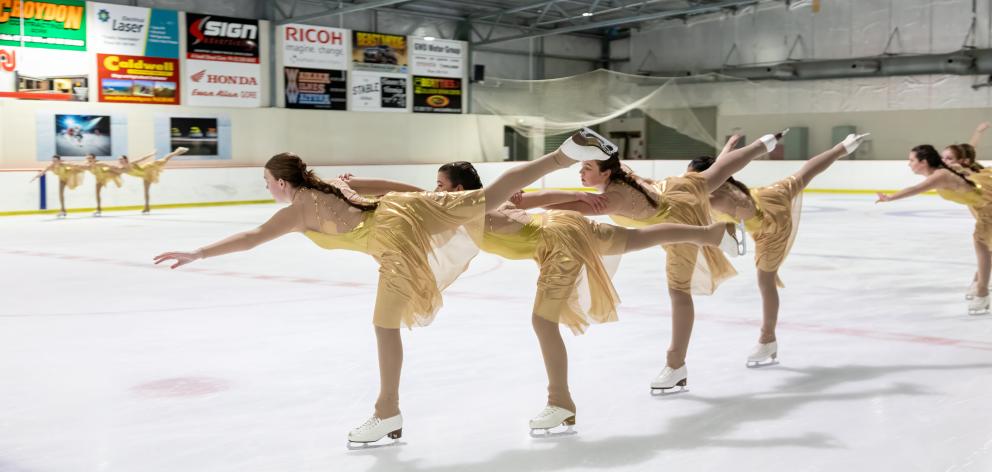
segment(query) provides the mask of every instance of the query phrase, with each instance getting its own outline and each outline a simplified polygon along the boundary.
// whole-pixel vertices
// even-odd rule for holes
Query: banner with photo
[[[215,115],[194,117],[184,116],[156,115],[154,119],[155,125],[154,129],[156,149],[163,150],[167,149],[171,151],[178,147],[185,147],[189,149],[187,153],[176,158],[180,160],[226,160],[231,159],[231,126],[229,117],[225,115]]]
[[[288,67],[284,67],[285,81],[285,107],[290,108],[347,110],[348,92],[346,76],[346,70],[330,70]]]
[[[93,154],[99,159],[113,159],[127,152],[127,135],[126,116],[121,114],[103,114],[95,115],[46,111],[39,111],[36,116],[37,135],[36,160],[47,161],[55,154],[62,156],[67,160],[83,160],[87,154]]]
[[[87,35],[86,30],[86,2],[82,0],[64,0],[30,1],[6,0],[0,2],[0,46],[16,46],[75,51],[85,51]]]
[[[89,75],[92,69],[89,55],[83,52],[30,48],[0,47],[0,97],[9,98],[42,100],[89,101]]]
[[[407,112],[407,84],[408,76],[400,74],[391,74],[368,72],[352,72],[351,77],[349,110],[357,111]]]
[[[462,113],[462,78],[446,78],[413,76],[413,111],[421,113]]]
[[[246,107],[257,107],[261,105],[260,67],[256,64],[250,64],[230,62],[187,60],[184,75],[187,79],[183,95],[183,104],[193,106]]]
[[[348,52],[348,41],[351,31],[344,29],[297,24],[288,24],[279,27],[279,37],[281,42],[283,65],[303,68],[347,71],[349,61]]]
[[[192,13],[186,13],[186,45],[187,59],[259,64],[259,55],[260,30],[258,20]]]
[[[101,54],[97,54],[98,100],[102,102],[118,102],[178,105],[179,101],[179,59]]]
[[[89,50],[98,52],[136,56],[179,58],[179,20],[177,11],[156,9],[94,2],[90,2],[88,10],[90,38]]]
[[[359,71],[367,71],[401,73],[408,73],[407,52],[407,40],[405,36],[359,31],[352,31],[352,70]]]
[[[410,37],[411,56],[410,61],[412,75],[422,76],[455,78],[460,79],[464,77],[467,52],[467,43],[461,41],[445,40],[427,40],[422,38]]]

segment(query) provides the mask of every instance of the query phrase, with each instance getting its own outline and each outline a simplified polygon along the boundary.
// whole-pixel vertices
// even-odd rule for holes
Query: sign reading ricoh
[[[60,0],[38,1],[0,0],[0,46],[15,46],[82,51],[86,51],[86,15],[85,2],[81,0]]]

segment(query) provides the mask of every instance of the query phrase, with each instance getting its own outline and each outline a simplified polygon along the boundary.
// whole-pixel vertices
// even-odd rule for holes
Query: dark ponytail
[[[477,171],[471,163],[464,161],[457,161],[442,165],[437,172],[444,172],[451,183],[453,187],[462,186],[464,190],[474,190],[481,189],[483,185]]]
[[[348,198],[336,187],[320,179],[313,170],[308,170],[307,165],[300,157],[293,153],[285,152],[273,156],[265,165],[274,178],[283,180],[295,187],[312,189],[334,195],[354,207],[368,212],[377,208],[378,202],[371,200],[363,202],[355,202]]]
[[[911,150],[917,160],[926,161],[929,167],[936,169],[946,169],[953,173],[961,178],[971,186],[973,187],[976,185],[968,179],[962,172],[950,167],[945,163],[943,161],[940,155],[932,145],[926,144],[914,146]]]
[[[706,170],[711,167],[715,160],[712,156],[701,156],[691,160],[688,169],[693,172],[701,172]],[[754,202],[754,200],[750,193],[750,189],[743,183],[734,179],[732,176],[725,182],[734,186],[741,190],[748,199]]]
[[[622,166],[616,153],[608,159],[604,161],[595,161],[598,167],[600,172],[605,172],[609,170],[610,174],[608,178],[610,182],[620,182],[624,183],[638,191],[646,198],[653,208],[658,208],[659,204],[643,186],[634,178],[632,173],[626,171]]]

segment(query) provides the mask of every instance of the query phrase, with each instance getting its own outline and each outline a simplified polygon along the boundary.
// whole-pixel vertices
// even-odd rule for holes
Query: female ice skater
[[[264,177],[266,186],[276,201],[289,204],[256,229],[240,233],[192,252],[166,252],[155,257],[155,263],[175,261],[170,267],[175,268],[200,259],[249,250],[263,243],[291,232],[301,232],[320,246],[329,249],[346,249],[369,253],[380,263],[380,275],[373,317],[378,348],[380,373],[380,392],[374,415],[348,435],[349,442],[360,443],[374,442],[386,436],[401,437],[402,419],[399,408],[399,383],[402,360],[401,326],[425,326],[430,324],[442,303],[441,291],[461,273],[478,251],[468,234],[481,235],[485,213],[498,207],[514,193],[545,174],[583,160],[608,159],[618,148],[590,130],[584,129],[570,137],[557,151],[507,170],[487,188],[461,192],[419,192],[389,193],[379,199],[364,199],[340,179],[325,182],[319,179],[297,155],[286,153],[276,155],[265,164]]]
[[[695,226],[675,224],[658,224],[635,230],[592,221],[573,211],[552,210],[539,214],[529,214],[509,201],[486,214],[483,237],[479,244],[481,250],[512,260],[535,259],[540,271],[532,314],[532,325],[539,341],[548,379],[548,393],[546,407],[528,422],[532,435],[547,434],[560,425],[570,427],[576,423],[576,407],[570,393],[567,377],[567,352],[558,325],[565,325],[577,334],[583,333],[589,324],[616,321],[619,299],[610,280],[611,272],[603,260],[603,256],[614,256],[659,245],[682,242],[700,245],[722,245],[730,250],[737,250],[734,225],[718,223],[707,226]],[[436,191],[454,192],[479,189],[484,186],[473,164],[466,162],[453,162],[439,167]],[[544,194],[542,205],[579,200],[598,208],[606,200],[585,192],[550,191]],[[347,176],[354,188],[367,187],[361,179]]]
[[[59,178],[59,194],[60,210],[56,218],[63,218],[66,216],[65,197],[65,188],[74,189],[81,185],[86,167],[79,165],[64,163],[59,155],[53,155],[51,164],[41,170],[29,181],[32,182],[46,173],[50,171]]]
[[[785,130],[781,133],[765,135],[753,143],[728,153],[707,170],[656,181],[637,176],[625,169],[615,155],[605,161],[583,163],[580,173],[583,185],[596,188],[607,197],[606,209],[598,211],[582,201],[548,206],[544,208],[575,210],[588,215],[607,214],[619,224],[630,227],[640,227],[660,223],[677,223],[702,226],[711,224],[709,193],[722,185],[734,174],[752,160],[774,149]],[[651,391],[665,393],[676,387],[685,387],[687,383],[686,357],[694,319],[694,309],[692,294],[712,294],[720,283],[737,273],[721,251],[712,247],[701,247],[694,244],[669,244],[664,246],[666,253],[666,271],[672,310],[672,338],[667,353],[665,367],[651,383]],[[523,194],[522,206],[528,208],[543,195],[541,191]]]
[[[150,214],[150,186],[159,181],[159,177],[163,169],[172,158],[187,152],[189,148],[179,147],[172,152],[166,155],[161,159],[144,164],[142,162],[155,156],[154,152],[139,159],[131,163],[127,156],[121,156],[118,162],[119,166],[129,175],[143,179],[144,191],[144,207],[141,214]]]
[[[96,180],[96,210],[92,216],[102,216],[102,202],[101,195],[103,187],[112,181],[119,189],[122,185],[121,175],[125,172],[122,167],[115,165],[98,162],[94,154],[86,154],[86,169],[90,171],[94,176]]]
[[[933,146],[926,144],[914,147],[909,154],[909,165],[913,172],[926,178],[918,184],[891,194],[878,193],[877,203],[893,201],[917,195],[933,189],[944,199],[967,206],[976,220],[973,240],[977,262],[977,282],[974,296],[969,302],[968,313],[974,315],[989,313],[990,304],[989,291],[989,278],[992,259],[989,246],[992,241],[992,185],[992,174],[985,172],[969,172],[947,165]]]
[[[757,346],[753,348],[747,359],[746,366],[753,367],[776,361],[777,356],[777,340],[775,332],[779,308],[778,288],[784,287],[778,276],[778,271],[792,246],[798,227],[801,205],[802,190],[807,187],[812,179],[824,171],[838,159],[854,152],[868,134],[856,135],[852,134],[830,149],[808,160],[799,171],[769,186],[751,189],[732,177],[710,194],[710,204],[719,219],[734,222],[743,220],[746,230],[755,239],[755,260],[758,284],[763,304],[763,320]],[[692,172],[704,172],[717,162],[734,147],[739,137],[735,135],[728,142],[722,153],[716,160],[708,156],[697,158],[690,163],[688,170]]]

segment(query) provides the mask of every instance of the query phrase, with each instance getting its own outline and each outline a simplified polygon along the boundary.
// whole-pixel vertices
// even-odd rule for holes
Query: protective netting
[[[565,78],[542,80],[522,80],[489,78],[483,83],[475,84],[472,93],[475,113],[494,115],[501,118],[505,124],[528,138],[569,132],[581,127],[594,125],[622,116],[634,110],[639,110],[659,123],[699,142],[716,147],[722,146],[723,137],[717,137],[714,120],[701,119],[701,111],[707,107],[728,108],[740,108],[760,94],[763,86],[738,78],[714,74],[685,77],[660,77],[635,75],[601,69]]]

